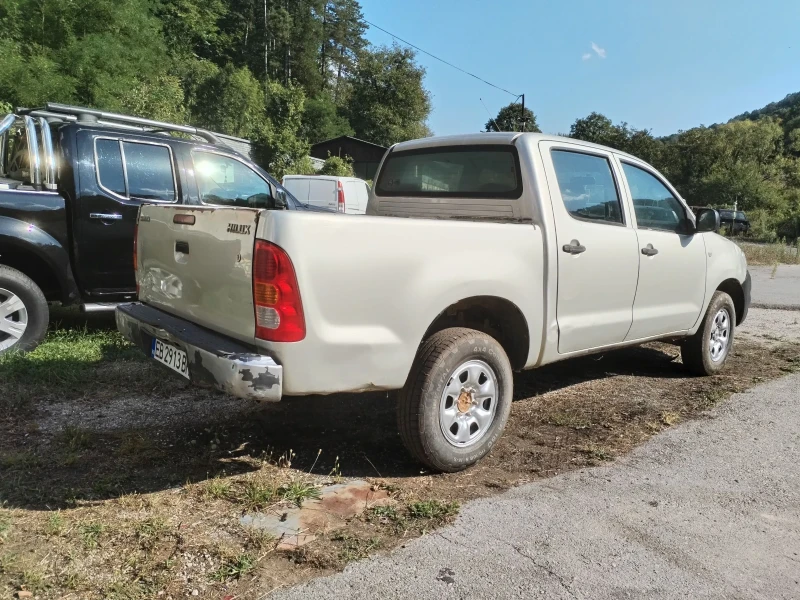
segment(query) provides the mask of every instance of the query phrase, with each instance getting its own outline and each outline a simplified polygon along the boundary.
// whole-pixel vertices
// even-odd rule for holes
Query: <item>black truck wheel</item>
[[[728,357],[733,344],[736,319],[735,307],[731,298],[727,293],[718,290],[713,296],[701,325],[696,334],[681,342],[681,351],[682,361],[686,368],[694,374],[706,376],[715,374],[721,371]]]
[[[453,472],[465,469],[488,454],[504,430],[511,408],[513,388],[513,373],[508,357],[498,342],[489,335],[471,329],[449,328],[436,333],[423,343],[418,352],[406,385],[398,396],[398,425],[403,442],[414,457],[434,471]]]
[[[44,338],[47,330],[49,315],[47,302],[41,290],[29,277],[18,271],[6,266],[0,265],[0,354],[12,351],[26,352],[35,349]]]

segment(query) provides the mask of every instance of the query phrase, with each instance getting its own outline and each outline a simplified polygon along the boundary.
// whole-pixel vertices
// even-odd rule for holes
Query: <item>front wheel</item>
[[[436,333],[422,344],[413,365],[409,378],[398,399],[398,425],[403,442],[414,457],[434,471],[455,472],[467,468],[488,454],[504,430],[510,411],[513,392],[513,373],[508,357],[498,342],[489,335],[473,330],[461,328],[449,328]]]
[[[712,298],[703,321],[696,334],[682,342],[681,347],[682,360],[687,369],[696,374],[706,376],[715,374],[721,371],[725,364],[733,344],[736,316],[734,304],[730,296],[725,292],[717,291]]]
[[[43,339],[47,330],[49,315],[46,299],[38,286],[28,277],[15,269],[0,265],[0,354],[10,351],[26,352],[35,349]]]

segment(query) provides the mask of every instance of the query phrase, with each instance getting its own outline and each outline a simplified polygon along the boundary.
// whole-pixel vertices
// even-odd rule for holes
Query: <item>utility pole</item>
[[[526,123],[525,112],[525,96],[523,93],[521,96],[521,104],[522,126],[522,131],[525,132]]]

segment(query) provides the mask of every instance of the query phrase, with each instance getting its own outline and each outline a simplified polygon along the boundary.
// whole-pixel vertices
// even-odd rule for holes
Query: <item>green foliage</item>
[[[430,132],[425,123],[431,109],[430,96],[423,86],[425,69],[416,63],[413,51],[395,45],[362,52],[356,65],[351,83],[350,98],[346,110],[349,121],[357,137],[386,146],[405,140],[429,136]]]
[[[737,208],[747,212],[752,225],[750,236],[766,241],[774,241],[780,238],[795,239],[800,235],[800,160],[795,154],[796,144],[800,143],[800,135],[793,130],[786,135],[781,120],[765,115],[757,120],[738,118],[726,124],[709,127],[697,127],[666,138],[656,139],[648,131],[632,129],[625,123],[615,125],[603,115],[593,112],[588,117],[576,120],[569,133],[573,137],[605,145],[633,154],[651,163],[664,173],[692,205]]]
[[[500,109],[497,116],[486,123],[485,128],[486,132],[507,131],[541,132],[535,115],[527,106],[524,110],[520,103],[514,102]]]
[[[305,156],[292,163],[286,170],[285,175],[315,175],[319,173],[314,166],[309,156]]]
[[[319,172],[319,174],[343,177],[354,177],[355,175],[352,164],[352,159],[349,157],[329,156],[326,160],[323,166]]]
[[[425,122],[431,108],[422,82],[424,71],[415,64],[412,50],[370,50],[364,36],[366,29],[359,0],[292,0],[261,2],[237,0],[0,0],[0,109],[8,111],[8,106],[39,106],[48,101],[72,103],[165,120],[191,123],[255,141],[260,162],[277,177],[304,165],[310,142],[355,133],[378,144],[428,134]]]

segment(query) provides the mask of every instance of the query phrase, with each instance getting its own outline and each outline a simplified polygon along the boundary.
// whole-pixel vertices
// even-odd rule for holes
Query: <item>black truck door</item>
[[[73,206],[73,236],[74,266],[81,291],[96,301],[118,301],[135,295],[136,282],[133,267],[133,239],[138,209],[142,203],[175,203],[179,200],[178,165],[170,144],[131,136],[122,137],[117,133],[106,134],[83,130],[78,135],[78,155],[80,159],[80,178],[79,193]]]

